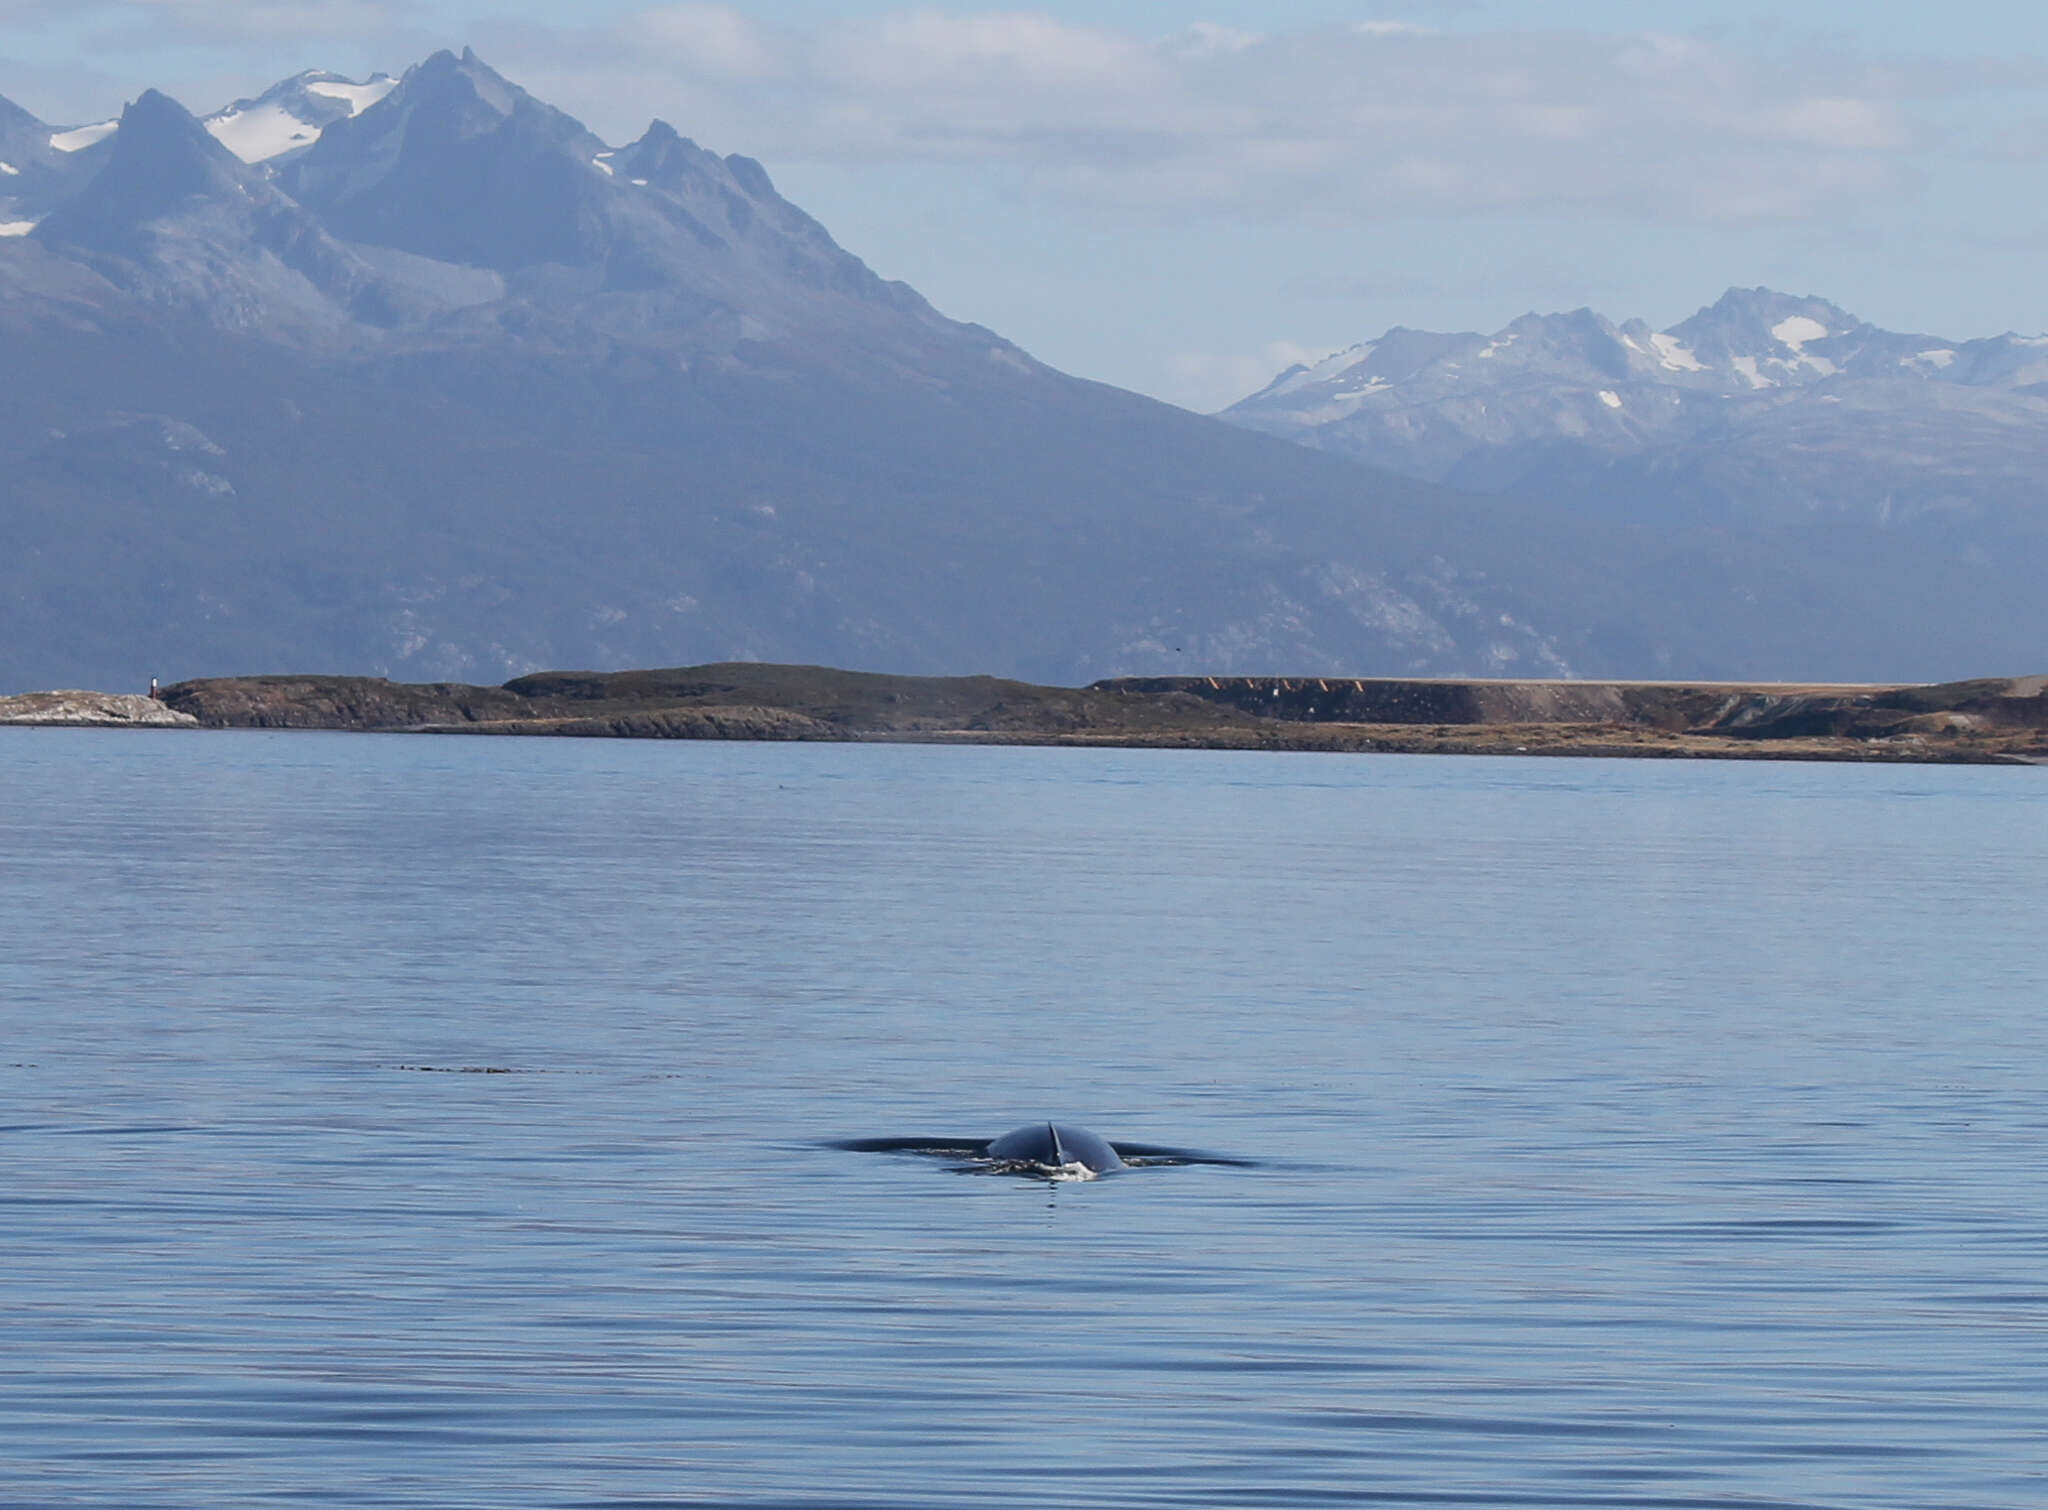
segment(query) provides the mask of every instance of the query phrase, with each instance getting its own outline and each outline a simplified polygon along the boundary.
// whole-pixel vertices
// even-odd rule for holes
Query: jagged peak
[[[423,92],[465,87],[469,95],[502,118],[511,116],[520,100],[530,98],[525,91],[512,83],[487,64],[469,47],[465,45],[459,56],[445,48],[407,69],[398,84],[398,91]]]
[[[678,293],[690,309],[712,298],[764,311],[805,308],[821,295],[848,296],[929,317],[929,310],[907,289],[882,284],[813,220],[781,198],[760,162],[711,152],[656,118],[631,147],[611,149],[577,120],[512,83],[466,48],[437,51],[402,72],[361,84],[316,68],[302,71],[203,120],[153,90],[104,130],[111,137],[87,191],[35,228],[84,253],[108,253],[149,268],[183,248],[258,244],[275,254],[287,233],[319,247],[318,286],[352,300],[359,286],[421,287],[418,306],[438,308],[446,287],[465,299],[481,284],[467,272],[488,269],[519,295],[563,310],[596,293]],[[130,171],[147,147],[172,164],[165,171]],[[449,275],[391,263],[388,253],[445,266]]]
[[[1512,334],[1541,330],[1589,331],[1611,336],[1617,327],[1603,315],[1586,305],[1570,310],[1545,313],[1528,312],[1509,322],[1493,339]]]
[[[327,126],[309,149],[291,160],[277,180],[298,200],[324,212],[353,201],[393,175],[443,175],[443,188],[424,192],[465,194],[464,181],[474,187],[475,169],[439,160],[484,139],[500,137],[529,144],[525,150],[565,152],[587,159],[606,148],[577,121],[507,81],[466,48],[460,55],[445,49],[412,66],[373,104]],[[350,235],[372,234],[367,226],[357,226]]]
[[[1864,321],[1826,299],[1813,295],[1794,295],[1759,285],[1752,288],[1730,287],[1712,305],[1703,307],[1692,318],[1672,330],[1710,321],[1780,321],[1789,317],[1816,319],[1835,333],[1864,326]]]
[[[242,174],[242,161],[216,141],[199,118],[161,90],[143,90],[121,113],[121,122],[109,146],[109,157],[92,184],[93,191],[141,192],[141,199],[167,206],[170,201],[238,180]]]
[[[1799,295],[1761,285],[1746,287],[1732,284],[1715,302],[1713,307],[1748,308],[1771,308],[1786,304],[1809,303],[1827,304],[1832,308],[1831,302],[1817,295]]]
[[[416,139],[450,141],[484,135],[508,127],[583,150],[604,148],[582,123],[504,78],[466,47],[459,55],[444,49],[406,70],[391,90],[380,98],[376,111],[365,110],[345,124],[348,131],[396,127],[402,120],[409,145]]]
[[[206,135],[198,117],[170,96],[154,88],[147,88],[125,107],[120,118],[121,128],[124,133],[134,130],[159,130],[178,131],[201,137]]]
[[[709,168],[717,176],[731,176],[721,172],[723,165],[719,158],[680,134],[666,122],[656,118],[638,140],[618,150],[614,157],[617,171],[629,180],[671,180],[692,169],[702,172]]]
[[[121,125],[106,145],[106,161],[70,202],[49,214],[34,232],[40,241],[139,257],[150,245],[150,225],[194,207],[267,203],[277,198],[275,192],[209,133],[203,121],[161,90],[143,90],[121,114]]]

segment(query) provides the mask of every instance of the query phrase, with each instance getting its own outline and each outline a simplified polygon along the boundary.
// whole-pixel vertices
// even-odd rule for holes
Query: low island
[[[329,675],[231,677],[178,682],[152,698],[71,691],[0,697],[0,723],[689,739],[904,741],[1180,748],[1994,763],[2048,763],[2048,676],[1984,679],[1933,685],[1606,682],[1310,677],[1126,677],[1068,689],[989,677],[919,677],[757,663],[726,663],[665,670],[539,673],[493,687]]]
[[[157,720],[137,715],[135,698],[95,704],[83,692],[0,698],[0,721],[461,734],[705,739],[914,741],[1133,747],[2033,764],[2048,761],[2048,676],[1984,679],[1935,685],[1599,682],[1303,677],[1126,677],[1065,689],[990,677],[915,677],[756,663],[729,663],[665,670],[541,673],[491,687],[346,676],[254,676],[184,681],[161,690]]]

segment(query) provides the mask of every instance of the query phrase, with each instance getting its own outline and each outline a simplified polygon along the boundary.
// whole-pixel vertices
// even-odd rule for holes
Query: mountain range
[[[1662,333],[1636,319],[1618,325],[1589,310],[1522,317],[1490,336],[1398,329],[1285,373],[1224,413],[1233,422],[1414,477],[1491,494],[1510,494],[1555,513],[1628,520],[1653,527],[1677,519],[1787,538],[1815,525],[1873,529],[1938,550],[1991,551],[2041,540],[2043,462],[2048,462],[2048,337],[2009,335],[1965,341],[1882,330],[1821,299],[1738,288]]]
[[[2011,520],[1980,538],[1959,522],[1944,555],[1897,550],[1901,516],[1749,521],[1660,495],[1655,507],[1598,508],[1471,472],[1483,445],[1440,467],[1417,452],[1361,459],[1279,409],[1328,381],[1409,382],[1450,351],[1366,374],[1295,373],[1229,417],[1283,432],[1270,436],[1056,372],[989,330],[944,317],[908,286],[880,278],[776,190],[760,163],[703,149],[658,120],[636,141],[613,146],[465,53],[439,53],[394,78],[305,73],[203,118],[150,90],[110,122],[56,126],[0,105],[0,689],[292,670],[489,681],[530,671],[764,659],[1073,682],[1118,673],[1241,672],[1941,679],[2039,660],[2038,549]],[[1772,391],[1671,387],[1676,404],[1744,406],[1805,385],[1801,355],[1847,368],[1828,335],[1799,340]],[[1596,411],[1639,403],[1625,370],[1593,389]],[[1664,358],[1719,371],[1705,333],[1664,350]],[[2032,404],[2023,384],[1968,393]]]

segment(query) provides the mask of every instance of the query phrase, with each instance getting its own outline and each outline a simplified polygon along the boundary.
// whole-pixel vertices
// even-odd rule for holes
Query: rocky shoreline
[[[758,663],[730,663],[664,670],[537,674],[492,687],[337,676],[265,676],[185,681],[164,689],[160,699],[71,692],[0,699],[0,722],[617,738],[874,741],[1361,752],[2031,764],[2048,762],[2048,676],[1986,679],[1928,686],[1275,677],[1118,678],[1072,689],[984,677],[910,677]]]
[[[81,690],[55,690],[0,697],[0,725],[21,725],[43,727],[200,727],[200,720],[192,714],[172,708],[159,699],[133,694],[114,694]]]

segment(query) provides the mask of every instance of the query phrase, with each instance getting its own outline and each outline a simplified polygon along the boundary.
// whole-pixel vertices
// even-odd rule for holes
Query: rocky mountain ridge
[[[304,73],[202,121],[159,91],[145,91],[113,122],[56,132],[14,110],[5,141],[47,172],[15,174],[0,211],[59,277],[83,265],[118,292],[197,313],[206,323],[319,352],[426,347],[503,338],[575,351],[596,338],[674,355],[729,356],[741,341],[826,343],[821,336],[887,350],[901,363],[930,362],[935,348],[967,341],[977,359],[1036,365],[986,332],[941,319],[907,286],[884,283],[779,194],[757,162],[706,152],[657,119],[639,141],[613,149],[573,119],[500,77],[472,53],[442,52],[404,73],[359,84],[322,72]]]
[[[776,190],[759,163],[702,149],[662,122],[615,148],[466,54],[439,53],[390,82],[307,73],[204,121],[152,90],[112,122],[67,131],[14,121],[22,157],[50,167],[23,234],[0,239],[0,332],[17,358],[0,386],[0,678],[30,685],[296,666],[453,678],[555,665],[621,666],[704,656],[831,660],[933,671],[981,667],[1065,678],[1186,663],[1572,670],[1577,626],[1543,627],[1554,588],[1498,577],[1490,508],[1338,464],[1047,368],[989,330],[943,317],[908,287],[879,278]],[[348,105],[320,122],[307,102]]]
[[[552,664],[603,668],[751,659],[999,673],[1050,682],[1172,671],[1925,679],[2037,665],[2043,617],[2030,555],[1993,536],[1984,560],[1940,572],[1864,546],[1800,549],[1673,511],[1653,525],[1431,486],[1062,374],[872,271],[780,193],[758,162],[704,150],[658,120],[636,141],[614,147],[467,54],[439,53],[390,80],[303,74],[204,119],[147,90],[115,121],[64,130],[0,108],[0,341],[0,686],[103,685],[286,668],[490,682]]]
[[[1617,324],[1590,310],[1521,317],[1492,335],[1394,330],[1308,366],[1295,366],[1224,413],[1230,421],[1421,478],[1595,514],[1651,521],[1681,511],[1719,523],[1778,529],[1827,515],[1888,528],[1959,518],[2032,532],[2041,508],[2030,481],[2048,452],[2048,336],[2005,335],[1965,341],[1883,330],[1822,299],[1735,288],[1687,320],[1660,333],[1638,319]]]

